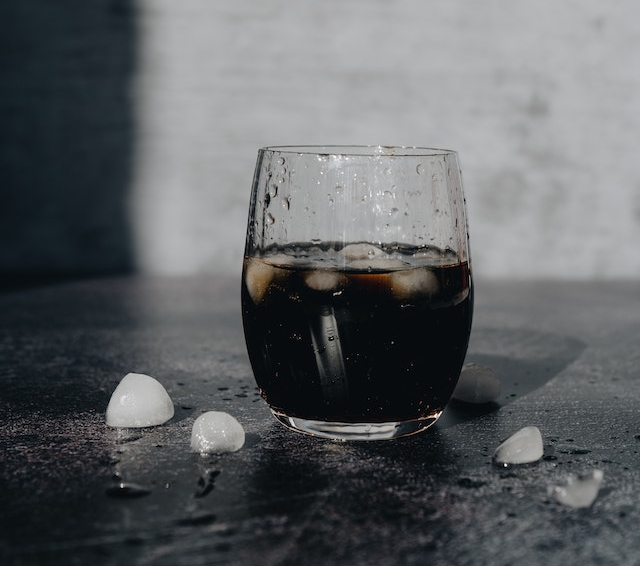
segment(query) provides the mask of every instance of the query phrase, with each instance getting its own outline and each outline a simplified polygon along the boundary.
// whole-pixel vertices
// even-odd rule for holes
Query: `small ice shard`
[[[192,428],[191,443],[191,447],[193,451],[205,454],[210,453],[215,453],[234,452],[240,449],[244,445],[245,439],[245,433],[241,424],[232,416],[225,412],[215,411],[209,411],[199,416],[195,421]]]
[[[306,275],[305,280],[306,285],[310,288],[317,291],[328,291],[339,288],[345,281],[344,275],[335,271],[323,270],[312,270]]]
[[[111,427],[124,428],[138,428],[155,426],[163,424],[172,418],[174,414],[174,405],[165,388],[154,378],[147,375],[135,373],[128,373],[120,382],[114,391],[109,402],[106,412],[106,424]]]
[[[542,458],[543,454],[543,443],[540,431],[536,426],[529,426],[523,428],[514,434],[496,448],[494,455],[494,462],[499,465],[506,467],[510,465],[525,464],[535,462]]]
[[[391,289],[393,296],[399,299],[406,299],[418,296],[434,295],[439,289],[439,282],[433,271],[427,268],[420,268],[406,269],[393,272],[391,276]]]
[[[352,243],[345,246],[338,252],[338,255],[342,257],[347,261],[372,259],[373,258],[385,255],[385,252],[380,248],[368,243],[363,242],[361,243]]]
[[[494,370],[490,367],[475,363],[467,363],[463,367],[456,387],[452,397],[456,400],[467,403],[478,404],[483,404],[493,401],[500,395],[501,383]]]
[[[604,474],[602,470],[596,469],[579,476],[571,476],[568,480],[567,484],[563,486],[554,486],[550,489],[550,493],[556,501],[564,505],[574,508],[586,508],[591,506],[596,499],[602,483]]]

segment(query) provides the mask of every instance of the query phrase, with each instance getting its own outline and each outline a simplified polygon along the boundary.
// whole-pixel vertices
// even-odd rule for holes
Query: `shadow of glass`
[[[501,394],[495,402],[477,405],[452,400],[435,426],[442,429],[492,413],[542,387],[580,356],[585,347],[583,342],[574,338],[555,334],[526,330],[517,330],[479,329],[472,338],[466,362],[480,364],[493,368],[501,382]]]

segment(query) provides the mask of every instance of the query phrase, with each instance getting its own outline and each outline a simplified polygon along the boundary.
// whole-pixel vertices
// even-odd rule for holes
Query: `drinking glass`
[[[366,440],[395,438],[425,430],[439,418],[454,389],[465,357],[472,322],[473,296],[466,213],[457,154],[449,150],[414,147],[365,146],[276,146],[259,149],[251,195],[243,266],[241,300],[246,345],[257,386],[276,419],[291,429],[327,438]]]

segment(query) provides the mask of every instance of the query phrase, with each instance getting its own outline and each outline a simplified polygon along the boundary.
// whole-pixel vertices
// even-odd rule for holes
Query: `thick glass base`
[[[271,410],[277,420],[288,428],[300,432],[319,437],[337,440],[388,440],[418,433],[424,431],[435,423],[442,413],[442,411],[418,419],[405,421],[364,423],[336,422],[331,422],[315,420],[309,420],[285,415]]]

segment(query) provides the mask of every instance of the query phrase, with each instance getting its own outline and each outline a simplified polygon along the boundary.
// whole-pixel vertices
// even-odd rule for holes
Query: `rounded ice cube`
[[[457,384],[452,397],[458,401],[475,404],[484,404],[495,400],[500,395],[501,383],[494,370],[490,367],[475,363],[467,363],[463,367]]]
[[[128,373],[120,382],[112,394],[106,412],[106,424],[111,427],[126,428],[138,428],[155,426],[163,424],[172,418],[174,414],[174,406],[172,401],[163,385],[154,378],[144,374]]]
[[[192,428],[191,441],[191,447],[193,451],[205,454],[210,453],[217,453],[234,452],[240,449],[244,445],[245,439],[245,433],[243,427],[235,418],[226,412],[216,411],[209,411],[199,416],[195,421]]]
[[[536,462],[542,458],[543,454],[543,443],[540,431],[536,426],[529,426],[521,429],[510,437],[496,448],[494,455],[494,462],[499,465],[507,466],[515,464],[524,464]]]

